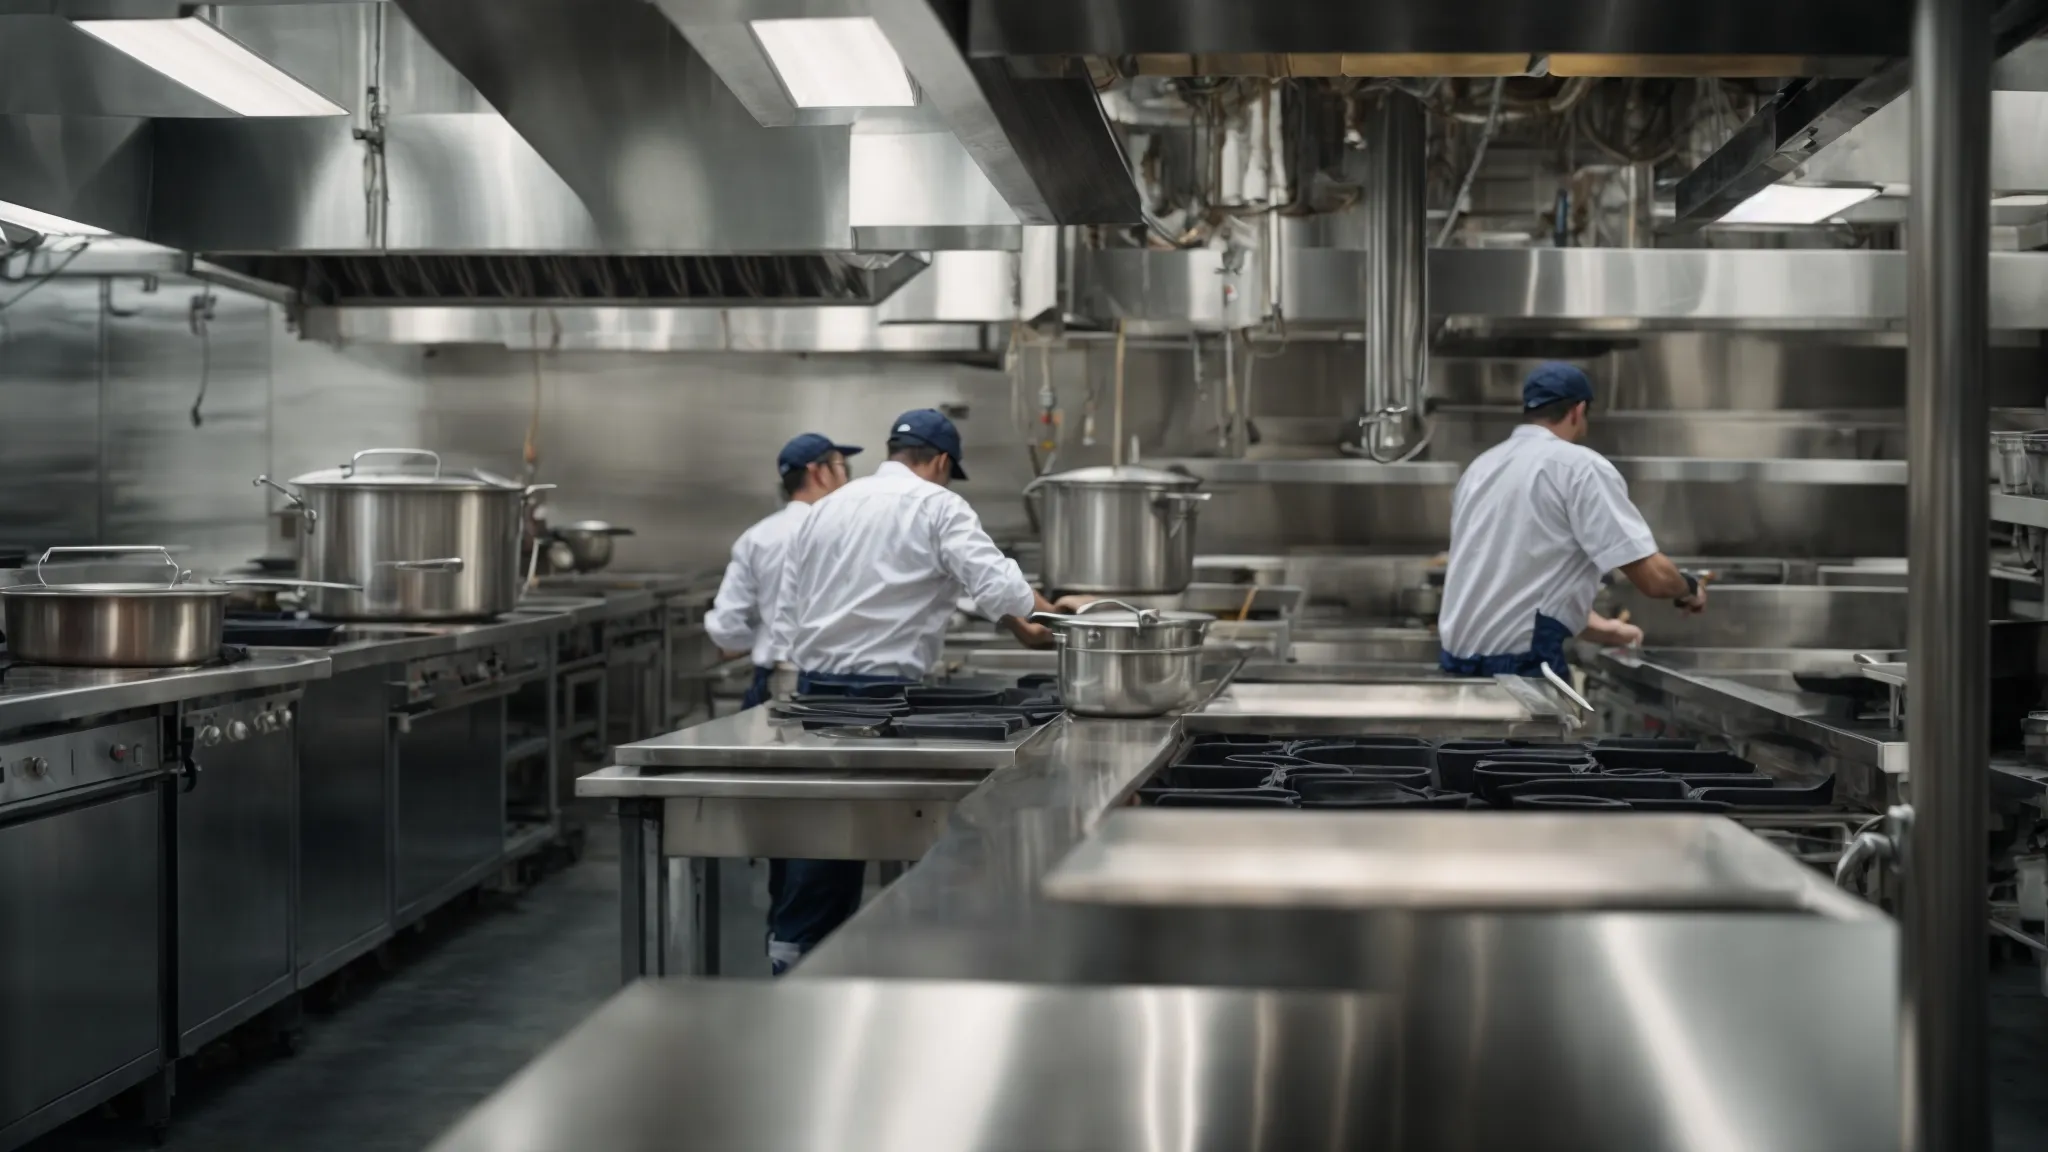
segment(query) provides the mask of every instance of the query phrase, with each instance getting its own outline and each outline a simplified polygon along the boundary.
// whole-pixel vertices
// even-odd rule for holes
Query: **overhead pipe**
[[[1987,398],[1992,0],[1917,0],[1913,23],[1911,181],[1908,236],[1909,692],[1907,725],[1914,813],[1903,861],[1905,894],[1902,933],[1901,1128],[1909,1152],[1983,1152],[1990,1147],[1987,1053],[1986,815],[1988,804],[1988,595]]]
[[[1366,113],[1367,162],[1361,199],[1366,247],[1361,263],[1364,311],[1363,404],[1358,423],[1358,451],[1376,460],[1389,461],[1398,458],[1408,443],[1409,416],[1420,409],[1426,374],[1427,269],[1428,257],[1425,113],[1420,100],[1402,90],[1383,90]]]

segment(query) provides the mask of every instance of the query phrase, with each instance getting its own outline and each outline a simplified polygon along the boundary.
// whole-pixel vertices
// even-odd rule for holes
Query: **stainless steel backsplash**
[[[251,477],[262,471],[281,477],[338,463],[363,446],[429,446],[456,462],[517,474],[534,396],[534,356],[493,346],[330,346],[296,339],[277,307],[218,288],[203,342],[191,319],[195,282],[57,278],[0,314],[0,414],[8,439],[0,461],[0,548],[100,542],[179,544],[195,568],[223,568],[293,548]],[[857,471],[878,463],[889,417],[909,407],[949,405],[959,409],[973,481],[962,488],[999,537],[1028,538],[1031,524],[1018,492],[1030,474],[1007,377],[993,366],[884,357],[616,352],[541,355],[540,479],[562,485],[550,504],[558,518],[605,518],[639,530],[621,542],[615,567],[710,568],[722,563],[733,536],[777,505],[773,453],[787,436],[813,429],[870,447]],[[1614,454],[1898,456],[1903,349],[1751,334],[1643,334],[1592,367],[1603,388],[1597,446]],[[1902,489],[1637,484],[1636,493],[1666,549],[1682,553],[1811,556],[1897,555],[1904,550]],[[1224,490],[1202,517],[1201,550],[1237,553],[1313,549],[1434,550],[1446,540],[1449,489],[1297,486]],[[1327,454],[1359,402],[1356,347],[1301,342],[1257,366],[1253,411],[1263,455]],[[1224,372],[1215,343],[1207,345],[1199,378],[1185,341],[1133,341],[1126,363],[1126,429],[1150,456],[1216,454]],[[1435,458],[1464,460],[1505,434],[1524,359],[1438,358],[1433,388],[1446,403]],[[1049,368],[1065,418],[1060,468],[1107,462],[1113,423],[1114,353],[1103,340],[1054,353]],[[2043,387],[2038,347],[1995,349],[1997,403],[2039,409]],[[1017,405],[1028,409],[1042,379],[1035,352],[1026,353]],[[188,417],[204,373],[208,388],[199,428]],[[1092,391],[1095,444],[1081,442]]]

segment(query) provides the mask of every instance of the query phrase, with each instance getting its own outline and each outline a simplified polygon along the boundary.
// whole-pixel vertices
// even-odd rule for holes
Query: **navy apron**
[[[1460,657],[1440,648],[1439,669],[1450,675],[1464,677],[1485,677],[1501,675],[1542,677],[1542,665],[1547,664],[1559,677],[1567,674],[1566,644],[1575,633],[1561,622],[1537,612],[1530,649],[1519,653]]]
[[[771,667],[755,666],[751,682],[742,699],[741,710],[748,710],[768,702],[771,695],[771,679],[774,671]]]

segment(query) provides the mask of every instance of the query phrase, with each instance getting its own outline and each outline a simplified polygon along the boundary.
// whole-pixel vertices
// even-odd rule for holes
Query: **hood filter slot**
[[[776,303],[803,304],[868,304],[883,298],[922,264],[912,259],[867,270],[830,255],[697,256],[641,255],[494,255],[418,254],[410,255],[224,255],[209,258],[225,268],[296,291],[307,306],[433,302],[487,304],[626,304],[656,302],[706,305]]]

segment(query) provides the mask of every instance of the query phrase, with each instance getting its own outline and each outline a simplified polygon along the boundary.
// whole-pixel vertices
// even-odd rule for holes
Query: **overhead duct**
[[[1427,129],[1422,102],[1404,91],[1388,91],[1380,94],[1366,113],[1367,164],[1361,202],[1367,245],[1358,264],[1364,284],[1364,389],[1358,428],[1360,453],[1379,461],[1396,459],[1407,446],[1409,422],[1420,414],[1427,373]]]
[[[1142,219],[1126,165],[1103,119],[1089,80],[1077,70],[1019,76],[1002,60],[970,60],[959,45],[957,31],[930,0],[809,0],[801,5],[781,0],[653,0],[712,66],[758,123],[774,127],[857,123],[878,133],[943,129],[1023,224],[1138,224]],[[756,20],[810,20],[872,19],[918,86],[917,108],[797,107],[751,26]]]
[[[1710,4],[1649,3],[1617,4],[1609,0],[1564,0],[1539,5],[1506,0],[1440,0],[1434,3],[1332,3],[1327,0],[1198,0],[1169,4],[1145,0],[968,0],[968,51],[973,57],[1235,53],[1488,54],[1587,53],[1639,56],[1904,56],[1908,49],[1912,0],[1724,0]]]

